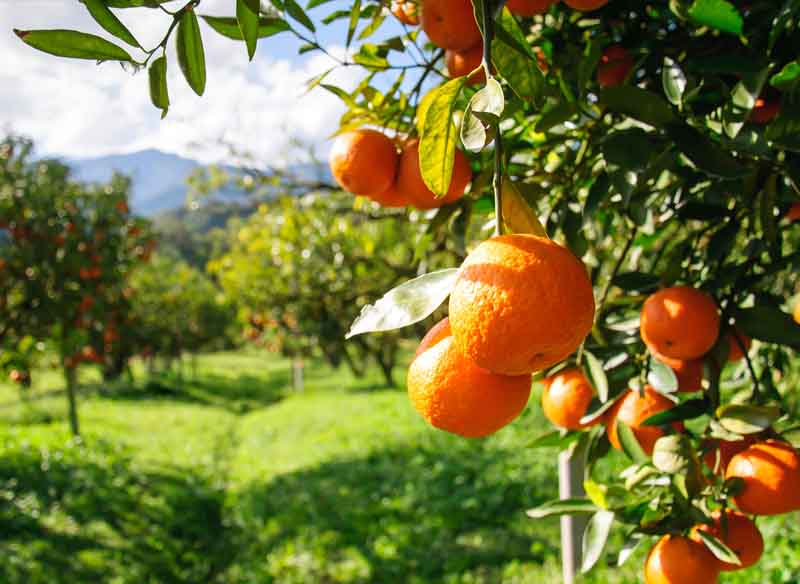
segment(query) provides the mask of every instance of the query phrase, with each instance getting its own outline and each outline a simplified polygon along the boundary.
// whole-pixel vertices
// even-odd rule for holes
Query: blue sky
[[[11,29],[71,28],[109,37],[96,25],[81,4],[73,0],[0,0],[0,52],[3,56],[0,71],[0,127],[33,137],[41,153],[85,157],[155,148],[210,162],[226,158],[228,149],[222,142],[253,153],[258,160],[280,165],[298,156],[289,143],[294,140],[313,145],[320,156],[326,153],[326,138],[334,131],[343,109],[338,100],[320,88],[304,96],[304,82],[333,65],[329,59],[318,52],[297,56],[299,41],[287,33],[261,40],[254,62],[248,63],[243,45],[221,37],[202,24],[208,71],[208,84],[205,96],[195,97],[182,78],[172,53],[168,78],[172,106],[165,121],[149,103],[146,72],[133,74],[110,62],[98,66],[90,61],[59,59],[24,46]],[[131,9],[116,12],[144,46],[153,46],[160,40],[170,20],[159,10]],[[320,43],[336,54],[343,55],[347,23],[341,21],[333,25],[318,25]],[[234,0],[203,0],[197,13],[227,16],[234,14]],[[361,75],[357,68],[345,68],[334,73],[327,79],[344,87],[353,87]],[[309,12],[316,22],[334,10],[349,9],[351,1],[333,0]],[[390,16],[379,29],[379,38],[399,34],[403,28]]]

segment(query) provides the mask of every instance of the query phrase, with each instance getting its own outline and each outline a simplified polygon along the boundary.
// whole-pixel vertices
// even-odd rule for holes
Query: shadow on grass
[[[232,529],[223,522],[224,493],[202,478],[185,473],[143,472],[133,469],[121,452],[94,442],[90,447],[71,446],[58,450],[39,450],[23,447],[5,451],[0,463],[0,581],[10,584],[100,582],[214,582],[231,556]]]
[[[383,582],[428,582],[461,581],[469,572],[472,582],[501,582],[505,566],[522,562],[541,563],[559,550],[557,523],[536,524],[525,517],[523,511],[554,496],[552,481],[542,467],[535,473],[520,472],[518,457],[512,461],[508,453],[474,442],[465,448],[443,449],[405,447],[378,451],[363,458],[341,460],[279,477],[264,485],[252,485],[240,493],[236,511],[237,521],[249,536],[229,576],[235,581],[236,572],[248,575],[253,581],[291,583],[341,582],[354,583]]]

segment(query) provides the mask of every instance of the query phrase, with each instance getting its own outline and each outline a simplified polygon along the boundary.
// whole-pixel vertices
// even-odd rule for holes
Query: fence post
[[[587,519],[581,515],[563,515],[560,520],[561,526],[562,571],[564,584],[574,584],[575,577],[580,568],[581,560],[582,538]],[[559,492],[560,500],[584,496],[583,482],[585,453],[579,450],[572,457],[570,450],[559,454]]]

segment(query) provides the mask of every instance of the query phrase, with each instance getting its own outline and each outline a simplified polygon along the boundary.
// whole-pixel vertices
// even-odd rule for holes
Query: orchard
[[[241,42],[249,57],[274,34],[291,35],[303,43],[301,52],[320,51],[335,62],[331,70],[309,81],[309,89],[338,95],[346,108],[330,148],[331,176],[365,213],[367,227],[341,224],[334,209],[306,199],[285,200],[282,220],[271,222],[267,208],[253,217],[215,268],[225,287],[247,300],[241,317],[259,331],[271,321],[282,347],[306,330],[293,351],[350,340],[339,352],[382,342],[376,335],[425,322],[428,329],[409,365],[407,387],[411,405],[431,426],[469,439],[499,433],[528,407],[533,381],[543,385],[541,408],[554,427],[529,447],[558,447],[569,459],[583,490],[527,511],[531,521],[558,514],[584,517],[581,570],[588,572],[608,553],[621,566],[639,545],[650,549],[641,569],[647,584],[716,583],[730,571],[747,570],[757,582],[759,557],[770,544],[759,532],[760,518],[800,511],[800,415],[797,394],[800,305],[795,299],[800,252],[800,109],[800,2],[768,0],[563,0],[437,0],[335,3],[311,0],[304,10],[295,0],[232,1],[231,16],[201,15],[202,0],[168,8],[161,0],[84,0],[85,7],[114,42],[90,33],[58,29],[14,31],[24,44],[55,55],[146,68],[151,101],[163,115],[171,115],[167,68],[179,67],[192,90],[201,96],[215,73],[206,69],[201,21],[214,33]],[[70,317],[60,323],[60,351],[66,362],[92,335],[74,322],[81,311],[91,311],[86,289],[121,298],[105,274],[110,261],[121,271],[135,259],[113,247],[90,248],[101,227],[66,203],[42,203],[35,213],[13,214],[18,196],[0,196],[0,217],[7,241],[32,243],[0,246],[0,299],[5,307],[33,303]],[[45,235],[71,253],[53,253],[54,284],[45,291],[29,290],[25,257]],[[143,48],[122,21],[128,13],[151,10],[163,18],[165,37],[153,50]],[[346,24],[345,57],[327,52],[307,11],[327,25]],[[324,255],[339,246],[338,230],[364,229],[364,249]],[[332,69],[356,67],[362,77],[352,92],[327,82]],[[0,333],[21,340],[43,324],[12,321]],[[293,285],[325,291],[309,304],[292,304]],[[375,279],[390,288],[380,300],[359,293],[359,284]],[[25,203],[32,206],[42,180],[61,180],[56,173],[32,175]],[[613,457],[625,457],[625,469],[610,480],[600,468]],[[252,287],[271,280],[288,301],[268,304],[268,291]],[[320,311],[343,314],[360,309],[349,331]],[[121,243],[129,223],[121,209],[112,231]],[[115,206],[124,201],[121,186],[96,203]],[[613,528],[626,534],[621,550],[606,546]],[[394,245],[398,232],[409,240],[410,258]],[[8,145],[3,161],[7,168],[17,157]],[[336,263],[355,256],[347,271]],[[166,48],[175,42],[176,63]]]

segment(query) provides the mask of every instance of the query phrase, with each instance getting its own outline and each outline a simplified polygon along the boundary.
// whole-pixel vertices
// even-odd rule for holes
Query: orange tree
[[[364,80],[351,92],[326,84],[324,74],[311,81],[340,96],[347,108],[331,158],[332,170],[342,187],[386,206],[428,209],[431,227],[471,241],[493,228],[496,236],[474,248],[464,267],[430,273],[406,283],[363,312],[349,334],[395,329],[426,318],[450,295],[450,321],[431,334],[412,363],[409,390],[415,404],[432,424],[465,435],[483,435],[511,421],[519,408],[495,407],[506,398],[504,376],[546,377],[549,415],[568,427],[542,437],[537,444],[563,447],[586,461],[586,498],[555,502],[529,512],[532,518],[564,513],[589,514],[583,567],[588,570],[600,557],[612,524],[622,525],[629,539],[620,558],[646,537],[660,536],[645,565],[647,582],[714,582],[723,568],[753,563],[734,545],[724,509],[734,505],[747,514],[774,514],[796,509],[800,462],[792,444],[797,416],[791,360],[800,343],[800,328],[789,315],[798,260],[796,219],[800,177],[800,120],[796,108],[800,74],[797,0],[564,0],[511,0],[427,0],[385,3],[357,0],[345,10],[333,10],[322,22],[346,21],[348,54],[338,65],[363,67]],[[57,55],[148,64],[152,102],[165,112],[169,105],[164,48],[174,30],[179,64],[191,88],[201,94],[207,81],[195,0],[169,12],[159,1],[85,2],[102,28],[133,46],[138,44],[108,7],[161,7],[171,23],[163,43],[137,60],[115,44],[81,32],[17,31],[24,42]],[[303,51],[322,50],[312,20],[294,0],[236,1],[236,17],[203,17],[216,32],[244,41],[251,58],[260,38],[283,32],[304,40]],[[621,449],[631,465],[613,482],[600,482],[595,468],[612,447]],[[389,9],[404,25],[399,35],[380,35]],[[489,377],[492,391],[476,392],[474,384]],[[325,11],[326,2],[310,1],[308,11]],[[595,299],[581,293],[589,282]],[[586,273],[574,268],[579,257]]]
[[[99,363],[108,377],[118,375],[133,352],[126,335],[130,296],[125,287],[125,279],[136,264],[148,258],[153,245],[145,222],[130,216],[128,206],[129,180],[115,176],[109,184],[89,187],[70,180],[68,167],[56,161],[31,159],[32,142],[12,137],[0,143],[0,293],[3,311],[0,315],[0,349],[3,357],[0,361],[13,377],[15,370],[30,378],[32,343],[45,347],[49,344],[59,357],[65,373],[71,429],[77,434],[79,429],[75,397],[76,369],[81,363]]]

